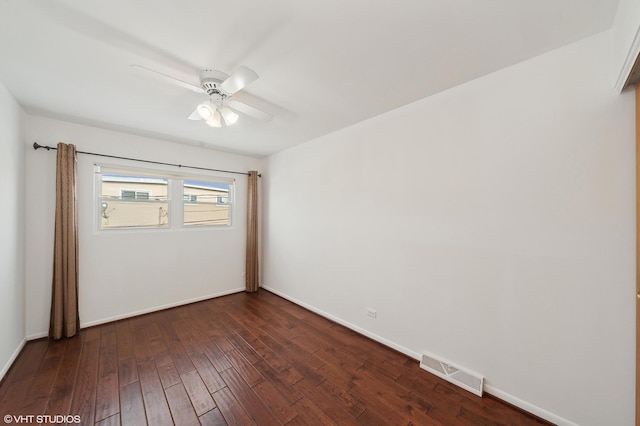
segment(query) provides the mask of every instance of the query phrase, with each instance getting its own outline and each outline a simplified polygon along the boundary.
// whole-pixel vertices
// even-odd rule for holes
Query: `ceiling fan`
[[[200,87],[138,64],[134,64],[130,67],[152,74],[168,82],[198,93],[207,94],[210,99],[199,104],[196,108],[187,118],[191,120],[203,120],[211,127],[231,126],[237,122],[239,118],[238,112],[259,120],[265,121],[271,119],[272,115],[251,106],[234,98],[233,95],[252,83],[258,78],[258,74],[253,70],[244,66],[240,67],[230,75],[220,71],[209,69],[202,70],[199,75]]]

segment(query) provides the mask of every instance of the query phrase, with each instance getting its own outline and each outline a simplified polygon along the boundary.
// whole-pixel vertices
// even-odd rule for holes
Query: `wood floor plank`
[[[170,350],[174,363],[177,369],[180,374],[185,374],[196,369],[185,349],[180,345],[175,345]]]
[[[305,335],[299,336],[294,339],[294,343],[301,348],[307,352],[313,354],[321,349],[321,345],[319,344],[318,340],[313,340],[309,337]]]
[[[437,420],[425,415],[422,422],[416,422],[412,420],[412,416],[405,414],[405,405],[396,405],[384,400],[384,391],[381,395],[379,390],[360,386],[356,386],[349,391],[350,395],[360,401],[372,412],[388,424],[418,424],[433,425],[438,424]]]
[[[35,342],[30,342],[30,344],[25,344],[21,350],[17,357],[4,376],[0,381],[0,405],[9,391],[9,386],[6,384],[19,381],[18,376],[19,372],[21,372],[23,368],[23,364],[27,362],[26,360],[29,356],[29,353],[33,350]],[[39,358],[38,363],[41,362]]]
[[[207,388],[196,370],[195,370],[181,376],[182,382],[197,416],[200,416],[216,407],[215,403],[209,393]]]
[[[34,381],[34,375],[17,381],[13,381],[9,384],[6,382],[2,384],[11,390],[6,392],[0,404],[4,413],[13,415],[30,414],[30,413],[22,408],[30,402],[30,400],[26,398]]]
[[[333,397],[333,403],[342,408],[356,418],[359,418],[366,409],[366,406],[348,393],[348,389],[335,385],[332,380],[328,379],[316,387],[317,392],[323,392],[328,397]]]
[[[359,370],[355,382],[356,386],[350,390],[350,393],[360,396],[369,393],[375,394],[380,403],[397,410],[396,414],[403,417],[416,424],[422,424],[437,423],[427,414],[433,406],[430,403],[412,393],[389,378],[377,376],[366,366]],[[401,411],[396,409],[401,407]]]
[[[323,385],[316,386],[306,380],[302,380],[294,386],[301,391],[305,398],[312,400],[319,409],[326,415],[334,421],[341,425],[353,425],[357,424],[357,417],[362,414],[362,411],[355,413],[355,416],[347,410],[340,404],[341,400],[336,399],[332,393],[327,391],[328,388],[321,386]]]
[[[136,343],[134,349],[135,356],[137,364],[141,364],[146,363],[152,359],[150,352],[149,338],[144,328],[144,324],[147,320],[144,316],[134,321],[131,322],[131,330],[133,334],[133,338]]]
[[[235,350],[235,348],[228,339],[230,337],[230,333],[233,333],[229,331],[228,330],[229,335],[225,333],[225,336],[221,337],[216,337],[212,339],[215,343],[215,344],[219,349],[219,350],[225,354],[227,353]]]
[[[282,352],[289,346],[294,343],[290,340],[288,344],[284,344],[275,338],[267,332],[268,327],[267,326],[250,329],[251,334],[257,337],[258,341],[266,348],[272,352],[277,354]],[[263,359],[266,359],[264,352],[259,352]],[[254,349],[258,350],[258,346],[254,346]]]
[[[93,424],[95,420],[94,416],[95,412],[96,390],[98,371],[98,364],[100,348],[100,330],[97,326],[89,329],[85,331],[84,341],[72,400],[70,412],[75,415],[79,415],[83,423]]]
[[[48,347],[43,359],[38,370],[35,375],[34,380],[26,397],[26,403],[22,408],[23,411],[35,415],[43,414],[46,408],[51,390],[54,385],[57,374],[61,364],[62,358],[68,347],[62,342],[52,342]]]
[[[192,358],[192,360],[209,393],[213,393],[225,387],[226,384],[218,372],[213,366],[205,354],[195,354]]]
[[[217,346],[213,340],[208,340],[201,343],[201,347],[204,353],[215,368],[219,372],[220,372],[232,367],[229,361],[221,350]]]
[[[296,372],[289,374],[290,369],[282,369],[277,371],[270,366],[264,361],[255,365],[255,366],[261,374],[282,396],[286,398],[289,404],[293,404],[303,397],[303,396],[293,385],[304,378]]]
[[[198,326],[198,323],[189,316],[173,323],[174,328],[186,353],[191,356],[196,353],[200,353],[202,352],[199,345],[199,340],[195,336],[198,332],[198,330],[193,328]]]
[[[172,358],[176,368],[181,375],[189,372],[195,370],[195,367],[181,342],[180,338],[172,325],[170,321],[171,315],[168,313],[167,315],[159,316],[158,320],[160,323],[160,329],[159,333],[163,336],[163,341],[167,350]],[[178,311],[173,310],[174,313]]]
[[[159,364],[156,360],[156,366],[159,377],[161,382],[164,389],[171,387],[181,382],[180,374],[169,356],[169,362]]]
[[[257,353],[255,349],[240,336],[237,334],[233,335],[228,338],[229,342],[233,345],[236,351],[241,354],[252,365],[258,362],[262,361],[262,357]],[[241,331],[245,329],[243,328]],[[238,332],[236,329],[236,333]]]
[[[159,425],[172,425],[171,416],[164,391],[154,362],[150,361],[139,365],[139,370],[140,382],[147,419],[150,424]]]
[[[256,327],[261,328],[268,325],[268,314],[261,316],[258,313],[258,309],[254,309],[252,310],[244,310],[240,312],[231,312],[230,314],[235,321],[239,324],[245,327],[245,329],[252,329]]]
[[[224,371],[220,373],[235,397],[244,408],[249,415],[257,424],[264,425],[276,425],[280,424],[273,414],[265,404],[255,393],[237,372],[233,368]]]
[[[118,381],[120,386],[128,384],[135,382],[139,380],[138,376],[136,358],[131,356],[126,358],[120,359],[118,361]]]
[[[266,343],[271,342],[275,342],[278,346],[283,347],[287,347],[291,346],[294,342],[289,338],[281,333],[280,331],[269,324],[267,324],[261,329],[260,333],[264,335],[268,335],[270,339],[262,339]]]
[[[121,413],[120,411],[121,422],[123,426],[134,426],[147,424],[144,404],[141,387],[139,382],[133,382],[120,387],[120,399]]]
[[[120,418],[119,414],[115,414],[111,416],[96,422],[95,425],[98,426],[119,426],[121,425]]]
[[[406,372],[395,382],[408,389],[411,389],[429,403],[433,407],[427,412],[430,416],[445,424],[450,423],[458,425],[467,425],[464,421],[458,418],[459,412],[462,404],[470,402],[476,396],[471,394],[465,396],[460,399],[449,398],[443,395],[439,392],[434,391],[438,384],[447,383],[437,378],[424,370],[418,369],[411,374]],[[498,418],[495,419],[499,424]],[[512,416],[512,413],[507,414]]]
[[[269,408],[276,418],[280,420],[283,423],[287,423],[297,416],[297,412],[293,410],[288,400],[282,395],[268,382],[262,381],[251,388]]]
[[[358,424],[365,426],[386,426],[389,424],[382,419],[382,418],[377,415],[371,410],[366,409],[357,419]]]
[[[294,371],[286,360],[281,356],[276,353],[261,340],[247,330],[243,330],[243,339],[259,354],[262,360],[254,365],[255,366],[265,362],[272,368],[277,371],[285,373],[285,375],[289,377],[289,382],[293,384],[303,378],[300,374],[296,378],[292,374]],[[278,349],[283,352],[286,350],[282,347]]]
[[[114,324],[110,327],[102,328],[100,352],[98,366],[98,377],[96,393],[96,400],[95,421],[98,422],[114,415],[119,412],[118,375],[117,364],[116,329]]]
[[[503,407],[503,403],[491,397],[479,397],[469,393],[468,391],[456,388],[452,385],[448,386],[440,383],[434,387],[434,393],[441,395],[449,401],[457,401],[461,408],[457,416],[464,418],[470,418],[485,419],[484,422],[494,422],[505,424],[512,426],[527,426],[544,424],[544,422],[534,417],[524,417],[515,418],[507,412],[501,410]]]
[[[242,405],[237,400],[229,388],[226,387],[213,394],[214,400],[225,420],[229,425],[246,426],[254,424],[253,420],[247,413]]]
[[[116,334],[118,356],[118,360],[129,358],[135,356],[134,344],[134,340],[133,333],[130,326],[130,319],[124,319],[115,322]]]
[[[298,414],[288,425],[338,425],[338,423],[332,419],[318,407],[314,402],[307,398],[302,398],[293,405]]]
[[[200,424],[199,420],[196,414],[182,383],[178,383],[165,391],[173,419],[173,424],[188,426],[193,425],[195,426]]]
[[[227,424],[223,416],[218,408],[216,408],[204,414],[199,417],[200,424],[203,426],[226,426]]]
[[[245,359],[241,354],[234,350],[233,350],[225,354],[231,364],[235,369],[242,377],[249,386],[253,386],[258,383],[262,382],[264,379],[258,370]]]
[[[79,415],[83,424],[163,425],[182,424],[245,425],[348,424],[374,425],[383,424],[408,424],[460,426],[491,425],[529,426],[547,423],[491,397],[477,397],[420,369],[417,361],[317,315],[271,293],[261,290],[256,294],[238,293],[81,330],[77,337],[55,341],[43,339],[27,343],[0,384],[0,409],[11,414]]]
[[[334,348],[324,348],[313,353],[314,355],[325,363],[331,365],[336,368],[343,369],[348,372],[352,373],[363,367],[364,363],[357,358],[344,352],[337,350]]]
[[[52,387],[49,399],[44,414],[53,415],[57,415],[61,413],[69,413],[74,390],[74,386],[78,372],[78,366],[82,350],[84,338],[84,332],[79,334],[67,340],[65,343],[68,347],[64,354],[55,382]]]
[[[317,372],[318,368],[322,367],[324,363],[312,354],[304,352],[302,349],[295,345],[292,345],[287,351],[286,355],[285,355],[292,367],[304,377],[304,379],[311,381],[316,385],[325,380],[325,377]]]
[[[10,372],[11,380],[14,381],[20,381],[29,377],[33,377],[37,371],[48,348],[49,343],[48,339],[39,339],[29,343],[28,347],[25,347],[23,351],[22,356],[18,358],[12,367]]]
[[[150,341],[158,340],[162,340],[163,335],[162,332],[162,325],[165,323],[167,315],[172,311],[170,308],[169,310],[150,312],[146,317],[145,328]],[[181,309],[179,307],[175,309]]]

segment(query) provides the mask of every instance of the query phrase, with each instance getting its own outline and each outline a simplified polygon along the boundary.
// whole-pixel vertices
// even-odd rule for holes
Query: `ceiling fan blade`
[[[235,71],[223,82],[222,82],[220,88],[230,95],[242,89],[247,86],[258,78],[258,74],[250,68],[242,66]]]
[[[273,117],[272,115],[248,105],[242,102],[232,99],[230,99],[227,103],[231,108],[248,116],[258,120],[265,121],[270,121]]]
[[[199,87],[189,83],[181,80],[146,67],[138,64],[134,64],[130,66],[137,70],[147,73],[151,73],[156,77],[164,81],[184,88],[193,91],[197,93],[205,93],[203,89]]]

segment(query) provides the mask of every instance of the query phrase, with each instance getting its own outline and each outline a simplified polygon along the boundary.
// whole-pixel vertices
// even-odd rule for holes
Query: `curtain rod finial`
[[[34,150],[36,150],[41,147],[37,142],[34,142],[33,145]]]

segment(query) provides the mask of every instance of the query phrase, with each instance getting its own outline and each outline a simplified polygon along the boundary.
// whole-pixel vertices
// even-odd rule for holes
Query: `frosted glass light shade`
[[[198,113],[202,119],[206,121],[212,118],[214,114],[214,110],[210,104],[204,103],[199,105],[198,104],[197,111]]]
[[[240,116],[227,107],[224,107],[220,109],[219,110],[223,118],[226,125],[230,126],[236,123],[239,117]]]
[[[221,127],[221,117],[220,112],[216,109],[212,114],[210,118],[205,121],[207,125],[217,128]]]

